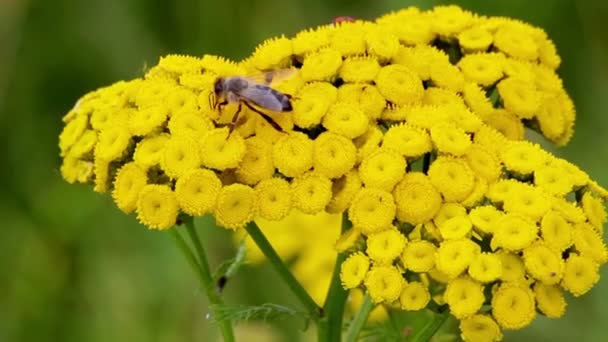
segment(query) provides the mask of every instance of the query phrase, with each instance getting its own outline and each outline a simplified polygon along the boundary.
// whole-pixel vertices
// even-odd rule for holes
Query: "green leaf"
[[[220,322],[228,320],[236,322],[239,321],[262,320],[267,321],[276,321],[294,318],[305,320],[305,329],[312,318],[306,311],[302,311],[282,305],[270,303],[266,303],[258,306],[230,305],[212,305],[211,309],[215,314],[215,316],[210,318],[216,322]]]

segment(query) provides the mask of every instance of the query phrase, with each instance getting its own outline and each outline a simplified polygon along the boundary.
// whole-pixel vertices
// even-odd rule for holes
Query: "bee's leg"
[[[224,107],[228,104],[228,101],[227,100],[223,100],[225,101],[216,104],[216,106],[221,114],[221,111],[222,113]]]
[[[273,119],[268,115],[259,110],[252,106],[247,102],[243,102],[248,108],[262,116],[262,118],[266,121],[275,129],[280,132],[284,132],[280,125]]]
[[[239,114],[242,108],[242,102],[239,102],[239,104],[237,110],[233,116],[233,117],[230,124],[229,133],[228,137],[229,137],[236,127],[237,122]]]

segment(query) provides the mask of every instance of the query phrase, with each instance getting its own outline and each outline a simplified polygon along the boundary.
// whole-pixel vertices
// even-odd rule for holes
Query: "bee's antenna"
[[[209,92],[208,100],[210,108],[213,109],[215,109],[215,101],[213,92]]]

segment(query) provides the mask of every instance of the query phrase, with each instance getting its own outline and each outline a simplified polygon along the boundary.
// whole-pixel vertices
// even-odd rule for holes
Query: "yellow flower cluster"
[[[508,18],[479,16],[454,6],[438,6],[426,12],[412,7],[369,21],[346,22],[303,31],[292,38],[272,38],[259,45],[250,57],[238,63],[214,56],[165,56],[140,79],[116,83],[83,96],[64,118],[65,126],[59,138],[63,176],[68,182],[92,183],[96,192],[110,192],[119,209],[127,213],[136,212],[139,220],[149,228],[166,229],[175,225],[179,213],[194,216],[212,214],[220,226],[237,230],[253,220],[279,222],[286,229],[298,229],[287,221],[294,211],[310,215],[346,212],[354,227],[338,240],[339,251],[354,251],[342,266],[341,280],[347,289],[364,288],[375,302],[407,310],[421,310],[431,300],[449,305],[451,313],[459,319],[464,340],[500,340],[502,329],[519,329],[530,323],[538,311],[549,317],[561,317],[565,309],[563,290],[582,296],[599,280],[598,267],[608,260],[608,253],[601,236],[606,218],[604,203],[608,193],[579,168],[522,139],[526,128],[535,130],[557,145],[565,145],[573,134],[575,108],[555,71],[561,62],[553,43],[541,29]],[[217,106],[216,82],[223,77],[253,75],[287,68],[294,70],[292,77],[270,85],[277,91],[290,95],[293,112],[273,112],[258,106],[267,118],[243,105],[233,133],[228,129],[240,103]],[[275,247],[287,251],[312,250],[295,240],[279,242]],[[315,256],[302,256],[302,269],[316,269]],[[318,236],[323,227],[314,225],[309,235]],[[245,95],[241,102],[257,103]]]

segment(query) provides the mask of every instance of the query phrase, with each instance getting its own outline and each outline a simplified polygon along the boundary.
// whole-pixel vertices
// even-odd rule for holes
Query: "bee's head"
[[[214,91],[215,95],[219,97],[224,91],[224,82],[223,78],[219,78],[215,81],[214,86]]]

